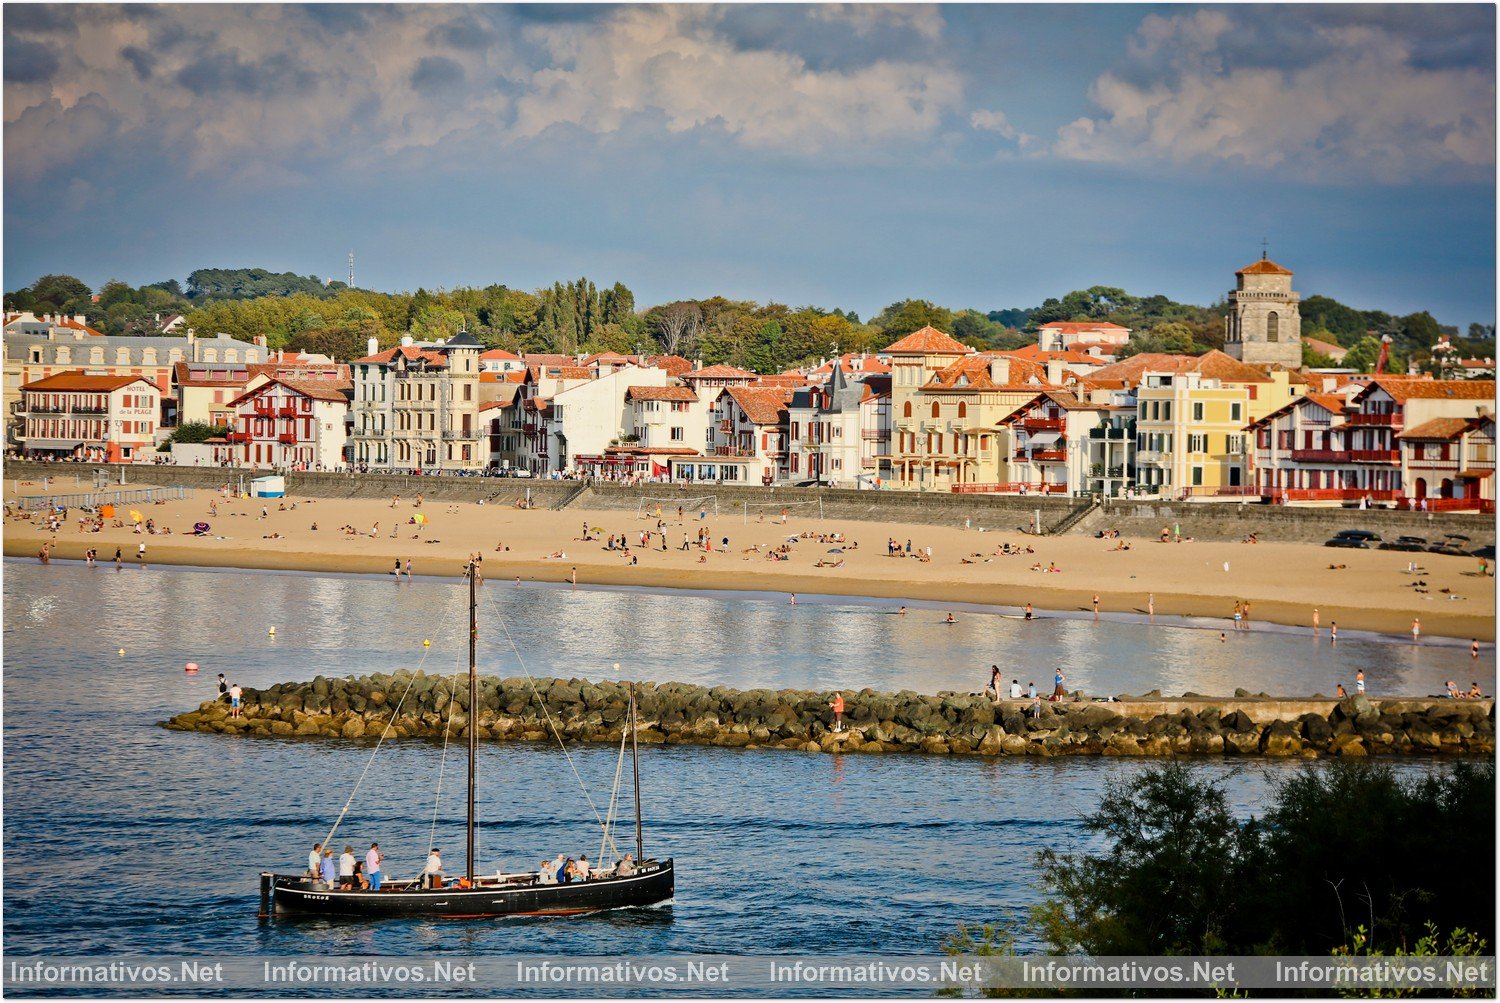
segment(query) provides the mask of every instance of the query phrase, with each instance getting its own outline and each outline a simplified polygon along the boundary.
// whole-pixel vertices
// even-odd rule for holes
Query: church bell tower
[[[1301,368],[1302,350],[1299,307],[1300,295],[1291,288],[1292,272],[1263,256],[1262,259],[1237,271],[1237,287],[1228,294],[1230,313],[1226,319],[1225,352],[1234,358],[1252,364],[1278,364],[1291,369]]]

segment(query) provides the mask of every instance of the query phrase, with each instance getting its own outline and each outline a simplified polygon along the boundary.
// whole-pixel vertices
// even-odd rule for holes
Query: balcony
[[[533,422],[522,423],[520,427],[521,432],[528,436],[536,435],[539,427],[537,423]]]
[[[1350,450],[1346,455],[1351,462],[1362,463],[1386,463],[1395,464],[1399,462],[1399,450]]]
[[[1089,430],[1089,438],[1097,440],[1125,440],[1127,432],[1123,427],[1105,426],[1093,428]]]
[[[861,438],[865,440],[876,441],[889,441],[891,433],[887,430],[873,429],[861,429]]]
[[[733,430],[733,421],[726,419],[720,421],[718,425],[718,430],[722,433],[731,433]]]
[[[299,441],[296,433],[292,432],[283,432],[278,437],[278,441],[283,444],[294,445]]]
[[[482,432],[458,429],[460,430],[444,430],[441,437],[446,440],[473,440],[481,438]]]
[[[226,434],[225,438],[231,443],[245,443],[251,441],[251,435],[247,432],[232,431]]]
[[[1341,462],[1347,462],[1352,455],[1348,452],[1343,450],[1323,449],[1291,449],[1290,454],[1290,459],[1295,462],[1322,462],[1326,463]]]
[[[1019,421],[1019,427],[1029,432],[1050,431],[1062,432],[1063,418],[1027,418]]]
[[[713,456],[745,458],[750,458],[755,456],[755,450],[740,447],[726,446],[718,446],[713,449]],[[774,453],[771,455],[784,455]]]
[[[1401,416],[1395,413],[1356,413],[1348,416],[1347,423],[1353,425],[1392,426],[1402,424]]]
[[[277,416],[284,418],[293,418],[299,415],[299,409],[293,405],[286,405],[277,409]]]

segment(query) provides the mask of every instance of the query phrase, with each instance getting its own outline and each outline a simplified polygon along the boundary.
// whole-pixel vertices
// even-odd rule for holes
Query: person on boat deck
[[[633,859],[631,854],[627,852],[618,864],[615,872],[617,876],[629,876],[633,874],[635,870]]]
[[[568,860],[564,853],[560,853],[553,859],[552,866],[552,871],[555,883],[565,883],[567,879],[566,871]]]
[[[424,884],[430,888],[443,888],[442,865],[439,849],[435,848],[431,852],[424,869]]]
[[[335,887],[337,882],[337,866],[333,856],[332,848],[328,848],[323,851],[323,855],[320,866],[320,874],[325,887],[331,889]]]
[[[554,863],[550,860],[542,860],[539,866],[538,877],[538,883],[548,885],[557,884],[557,876]]]
[[[365,856],[364,865],[364,870],[370,889],[377,892],[380,888],[381,880],[381,863],[383,856],[379,850],[378,843],[372,842],[370,848]]]
[[[308,861],[308,873],[311,878],[318,879],[320,872],[320,866],[322,855],[322,848],[321,843],[315,843],[309,854]]]
[[[581,854],[575,865],[576,874],[579,880],[584,881],[590,880],[591,872],[591,868],[587,858],[586,854]]]
[[[340,887],[352,889],[356,883],[354,875],[355,871],[356,859],[353,853],[352,845],[346,845],[343,852],[338,861],[338,874]]]

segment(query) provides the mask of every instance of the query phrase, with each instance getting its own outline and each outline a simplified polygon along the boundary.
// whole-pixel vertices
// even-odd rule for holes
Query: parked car
[[[1427,550],[1429,545],[1426,538],[1414,536],[1400,536],[1395,540],[1382,542],[1377,549],[1394,551],[1417,552],[1423,552]]]
[[[1325,546],[1361,549],[1369,549],[1371,545],[1380,543],[1382,539],[1379,534],[1362,530],[1344,530],[1339,532],[1332,538],[1325,542]]]

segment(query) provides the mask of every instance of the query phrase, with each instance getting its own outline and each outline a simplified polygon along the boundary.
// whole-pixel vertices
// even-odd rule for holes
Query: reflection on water
[[[217,671],[245,685],[418,666],[447,673],[464,666],[465,590],[451,584],[312,576],[41,566],[5,564],[4,942],[11,952],[125,953],[230,951],[283,955],[454,952],[550,954],[932,951],[958,921],[991,921],[1035,902],[1031,865],[1036,850],[1083,845],[1078,819],[1097,805],[1107,781],[1145,768],[1141,761],[829,756],[684,747],[643,749],[647,849],[677,858],[680,890],[670,909],[567,921],[256,924],[257,872],[300,869],[312,842],[325,836],[369,759],[366,745],[246,739],[162,731],[153,724],[212,695]],[[606,676],[615,660],[632,676],[741,686],[979,688],[992,661],[1027,681],[1065,663],[1071,680],[1089,689],[1310,690],[1362,663],[1377,686],[1419,690],[1467,665],[1467,652],[1354,641],[1332,651],[1303,637],[1253,634],[1220,647],[1216,632],[1069,620],[1020,621],[966,613],[948,628],[939,609],[822,601],[528,588],[493,580],[483,587],[537,675]],[[490,746],[480,752],[483,867],[524,867],[559,851],[599,853],[593,811],[554,747]],[[396,875],[416,870],[432,838],[454,864],[462,855],[461,751],[423,742],[386,745],[335,840],[357,846],[378,838]],[[1204,760],[1196,768],[1223,781],[1237,812],[1258,812],[1273,781],[1301,767],[1284,762]],[[615,748],[582,747],[573,759],[601,811],[615,773]],[[493,611],[481,625],[487,670],[516,673]],[[1437,766],[1415,759],[1397,768],[1418,773]],[[433,798],[439,770],[446,770],[443,797]],[[953,880],[954,869],[994,879]]]

